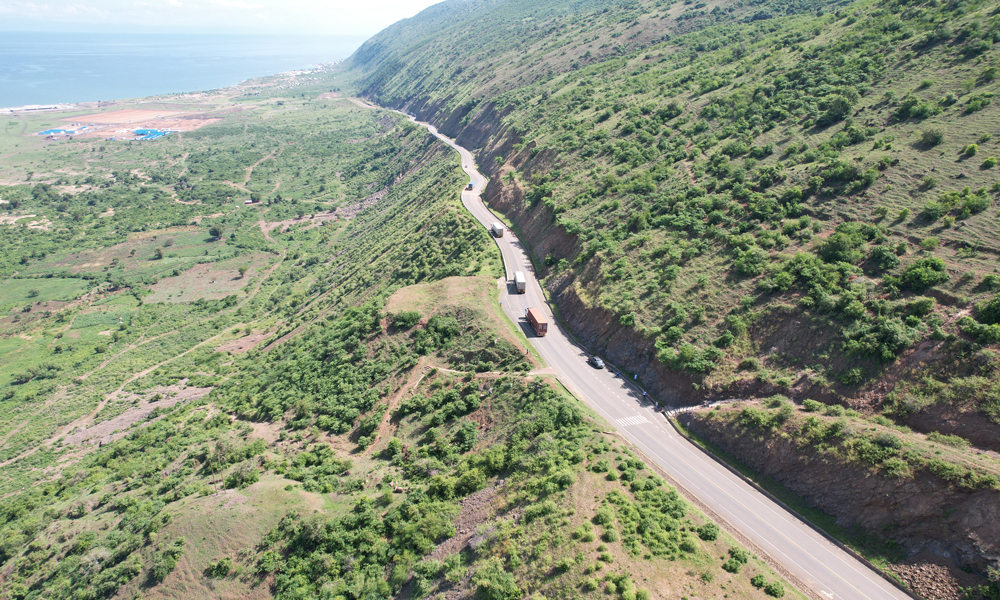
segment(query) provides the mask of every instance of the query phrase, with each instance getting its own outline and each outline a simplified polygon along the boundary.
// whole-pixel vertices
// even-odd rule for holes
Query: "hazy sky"
[[[138,32],[146,31],[155,32],[297,33],[369,36],[398,20],[412,16],[439,0],[121,0],[0,0],[0,30],[107,32],[123,31]]]

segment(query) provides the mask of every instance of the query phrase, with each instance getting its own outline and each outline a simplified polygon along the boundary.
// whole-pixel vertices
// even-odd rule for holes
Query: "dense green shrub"
[[[794,412],[794,408],[789,404],[784,404],[779,408],[772,410],[766,410],[751,406],[747,406],[742,409],[739,416],[739,423],[745,427],[767,430],[772,430],[777,428],[784,424],[790,418]]]
[[[803,401],[803,405],[806,411],[811,412],[817,412],[822,410],[824,406],[823,403],[811,399],[807,399]]]
[[[743,564],[739,562],[732,558],[730,558],[724,562],[722,566],[722,569],[730,573],[737,574],[739,573],[743,565]]]
[[[975,308],[977,321],[987,324],[995,324],[1000,323],[1000,293],[988,300],[977,304]]]
[[[848,354],[859,354],[874,357],[886,362],[894,360],[898,352],[909,347],[919,339],[921,334],[919,323],[915,326],[911,326],[898,317],[878,317],[871,319],[857,322],[846,329],[844,333],[846,340],[843,347]]]
[[[240,488],[246,488],[259,480],[259,471],[253,463],[249,461],[244,461],[235,466],[231,472],[225,477],[224,486],[227,489]]]
[[[879,245],[872,247],[869,256],[869,261],[877,270],[885,271],[893,269],[899,266],[901,262],[898,256],[895,252],[894,248],[886,245]]]
[[[937,258],[922,258],[910,264],[906,267],[902,276],[902,281],[908,288],[918,292],[922,291],[927,288],[946,282],[950,279],[944,261]]]
[[[719,527],[714,523],[709,522],[698,528],[698,534],[701,539],[707,541],[713,541],[717,539],[719,532]]]
[[[234,567],[232,560],[228,557],[223,557],[223,558],[215,562],[209,564],[204,571],[205,576],[219,579],[227,577],[232,571]]]
[[[944,138],[944,131],[938,128],[930,128],[923,131],[920,138],[921,143],[927,146],[936,146],[943,142]]]
[[[420,313],[413,311],[402,311],[395,314],[392,317],[393,324],[401,328],[412,328],[418,323],[421,317]]]
[[[558,507],[553,501],[549,500],[536,504],[530,505],[525,509],[523,518],[527,524],[535,520],[558,512]]]
[[[173,571],[176,566],[177,561],[183,552],[185,542],[185,538],[177,538],[172,545],[156,556],[152,564],[149,574],[150,581],[154,584],[160,583]]]
[[[486,600],[516,600],[522,597],[522,592],[516,583],[515,577],[505,569],[502,561],[496,557],[489,557],[482,561],[476,568],[471,581],[476,587],[477,595]]]
[[[959,329],[983,344],[994,344],[1000,342],[1000,324],[997,323],[989,324],[980,323],[970,317],[966,316],[959,319],[957,323]]]

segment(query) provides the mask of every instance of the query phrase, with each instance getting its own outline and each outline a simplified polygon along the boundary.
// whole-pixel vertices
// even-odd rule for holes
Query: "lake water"
[[[251,78],[302,68],[346,58],[364,41],[363,37],[145,34],[32,33],[21,32],[0,32],[0,107],[13,107],[31,104],[64,103],[119,99],[175,92],[190,92],[224,87]]]

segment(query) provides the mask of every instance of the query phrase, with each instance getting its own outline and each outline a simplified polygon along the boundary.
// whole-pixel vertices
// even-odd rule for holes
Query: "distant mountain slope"
[[[451,110],[463,104],[472,107],[478,99],[489,99],[559,73],[627,54],[684,33],[715,24],[761,20],[842,4],[808,0],[684,2],[686,3],[584,0],[569,2],[562,0],[449,0],[430,7],[414,17],[396,23],[365,42],[349,62],[362,75],[361,82],[365,94],[386,104],[410,103],[418,98],[427,102],[451,100]]]

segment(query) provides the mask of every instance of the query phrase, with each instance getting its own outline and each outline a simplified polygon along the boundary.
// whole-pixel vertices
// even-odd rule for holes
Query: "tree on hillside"
[[[211,238],[219,239],[223,236],[224,232],[222,227],[217,225],[214,225],[209,228],[208,232]]]

